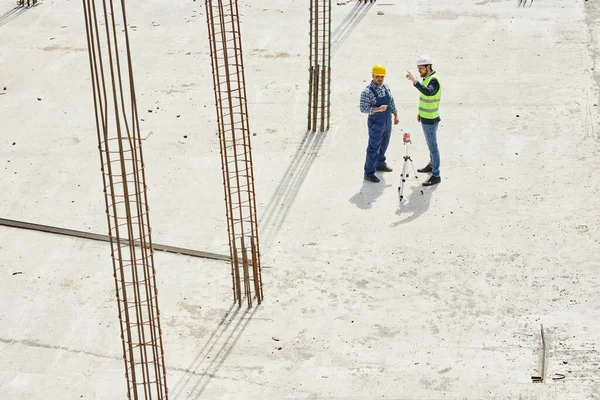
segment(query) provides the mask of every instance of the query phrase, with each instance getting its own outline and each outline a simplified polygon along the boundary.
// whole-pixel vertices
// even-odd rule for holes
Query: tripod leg
[[[415,178],[418,179],[418,176],[415,168],[413,162],[412,164],[412,160],[410,160],[410,164],[414,174]]]
[[[402,201],[404,196],[403,195],[404,188],[407,176],[409,175],[406,173],[408,160],[405,157],[402,170],[401,177],[401,185],[398,189],[400,193],[399,196],[400,201]]]

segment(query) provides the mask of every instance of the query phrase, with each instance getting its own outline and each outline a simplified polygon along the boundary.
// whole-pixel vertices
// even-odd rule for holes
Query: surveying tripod
[[[410,156],[408,152],[408,146],[411,142],[410,133],[404,133],[403,138],[403,143],[405,147],[405,154],[403,158],[404,160],[401,176],[401,186],[398,187],[400,201],[402,201],[404,198],[403,194],[406,180],[409,176],[407,169],[407,164],[408,166],[409,162],[412,169],[416,179],[418,179],[418,177]]]

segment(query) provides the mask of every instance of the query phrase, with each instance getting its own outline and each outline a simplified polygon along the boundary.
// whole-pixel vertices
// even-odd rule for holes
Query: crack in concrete
[[[19,340],[0,338],[0,343],[4,343],[10,345],[19,344],[31,347],[42,348],[56,350],[60,350],[72,353],[79,354],[83,354],[101,358],[117,360],[122,360],[122,358],[111,356],[90,352],[83,350],[73,349],[62,346],[46,344],[33,340]]]
[[[0,343],[11,345],[22,345],[30,347],[47,349],[52,350],[57,350],[75,354],[81,354],[94,357],[119,361],[123,361],[123,358],[101,354],[83,350],[69,348],[64,346],[47,344],[34,340],[20,340],[0,338]],[[167,366],[167,371],[175,371],[192,375],[194,376],[214,378],[248,382],[260,385],[260,383],[248,381],[247,379],[241,378],[236,378],[225,376],[218,376],[214,373],[206,372],[197,372],[189,369],[171,366]]]
[[[600,4],[593,2],[586,2],[584,6],[585,22],[588,33],[588,38],[587,47],[592,57],[593,65],[593,71],[592,75],[597,87],[600,87],[600,72],[598,72],[596,60],[600,57],[600,51],[598,41],[594,34],[593,28],[595,23],[597,22],[600,14]]]
[[[584,4],[585,24],[587,29],[588,39],[586,46],[591,57],[592,58],[593,68],[591,76],[595,84],[593,88],[594,96],[596,99],[595,104],[600,104],[600,94],[599,90],[600,86],[600,73],[597,61],[600,56],[600,44],[594,29],[598,27],[600,20],[600,5],[596,2],[590,2],[586,1]],[[598,139],[596,135],[594,127],[595,119],[594,110],[589,101],[586,98],[586,137],[587,135],[587,119],[590,118],[592,137]],[[585,96],[588,97],[589,93]]]

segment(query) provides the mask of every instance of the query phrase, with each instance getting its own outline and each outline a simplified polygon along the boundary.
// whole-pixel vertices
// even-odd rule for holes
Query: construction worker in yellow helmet
[[[420,92],[420,101],[417,116],[417,121],[421,123],[430,154],[430,161],[427,166],[418,170],[419,173],[431,173],[430,177],[427,181],[423,182],[423,186],[429,186],[437,184],[441,182],[440,171],[440,155],[437,142],[437,131],[439,123],[441,120],[439,116],[439,108],[442,92],[442,82],[437,72],[432,69],[432,61],[429,56],[423,55],[417,59],[417,65],[422,82],[417,81],[409,71],[406,76]]]
[[[386,70],[384,66],[378,64],[372,67],[372,81],[362,92],[360,98],[360,111],[368,115],[367,125],[369,138],[366,153],[366,159],[364,167],[364,179],[371,182],[380,182],[380,179],[375,175],[376,171],[385,172],[391,172],[392,170],[386,163],[386,158],[385,154],[389,144],[392,127],[392,113],[394,117],[394,125],[399,123],[398,115],[395,103],[390,88],[384,82],[386,74]]]

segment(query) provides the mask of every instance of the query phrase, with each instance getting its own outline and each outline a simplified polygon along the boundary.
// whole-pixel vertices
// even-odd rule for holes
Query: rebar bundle
[[[246,297],[248,307],[252,307],[252,298],[256,297],[258,304],[262,302],[263,295],[254,182],[247,103],[238,4],[237,0],[206,0],[207,23],[210,48],[221,158],[232,271],[233,298],[241,308],[242,297]]]
[[[317,125],[320,131],[328,131],[330,123],[330,104],[331,70],[330,64],[331,56],[331,0],[311,0],[310,7],[310,30],[309,83],[308,108],[308,124],[307,129],[310,131],[317,131]]]
[[[168,395],[160,319],[149,214],[138,112],[136,102],[125,6],[125,0],[83,0],[96,120],[100,158],[116,294],[117,298],[128,399],[167,400]]]

